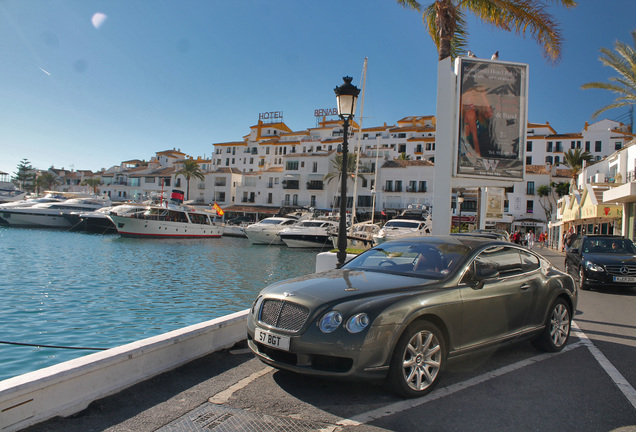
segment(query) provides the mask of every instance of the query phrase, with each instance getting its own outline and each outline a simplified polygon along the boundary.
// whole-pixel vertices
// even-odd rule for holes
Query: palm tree
[[[634,48],[628,46],[627,44],[617,41],[615,43],[613,52],[606,48],[600,48],[602,54],[599,58],[603,65],[611,67],[620,76],[609,78],[608,82],[591,82],[580,86],[584,89],[599,89],[610,90],[618,95],[614,102],[599,109],[592,114],[592,118],[596,118],[600,113],[610,109],[634,105],[636,101],[636,30],[631,32],[633,40]]]
[[[56,176],[50,172],[44,172],[36,177],[35,182],[35,186],[38,193],[39,193],[40,189],[49,190],[53,190],[55,186],[59,185],[60,181],[57,176]]]
[[[579,148],[576,149],[571,149],[564,153],[564,160],[563,165],[564,165],[571,170],[572,179],[575,186],[576,184],[576,180],[580,172],[583,168],[584,162],[589,162],[594,158],[590,153]]]
[[[450,56],[454,58],[466,52],[468,37],[466,17],[468,13],[475,15],[480,20],[497,28],[507,31],[513,31],[524,36],[528,33],[536,40],[543,49],[544,58],[555,64],[561,57],[561,47],[563,40],[557,23],[547,11],[547,4],[552,3],[557,3],[569,8],[577,5],[576,0],[436,0],[425,7],[415,0],[396,0],[404,7],[415,9],[422,12],[425,25],[438,50],[440,61]]]
[[[333,171],[332,169],[324,176],[324,180],[328,183],[335,178],[339,179],[341,178],[342,164],[342,154],[338,154],[331,162]],[[347,159],[347,176],[353,179],[356,175],[356,155],[353,153],[349,153]],[[364,180],[364,176],[358,173],[357,177]]]
[[[411,160],[411,156],[405,152],[403,152],[399,154],[399,156],[395,159],[398,160]]]
[[[192,177],[204,180],[205,177],[198,164],[194,159],[185,159],[182,163],[182,168],[174,174],[178,175],[183,175],[186,179],[187,185],[186,196],[186,200],[189,200],[189,184]]]
[[[91,177],[93,178],[88,178],[83,180],[81,184],[86,185],[92,188],[94,194],[97,194],[97,186],[101,185],[101,178],[99,177]]]

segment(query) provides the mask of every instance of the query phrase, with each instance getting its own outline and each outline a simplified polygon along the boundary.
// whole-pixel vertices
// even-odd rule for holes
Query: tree
[[[56,186],[60,184],[60,180],[56,175],[52,173],[47,171],[42,173],[35,178],[35,187],[38,193],[42,190],[54,190]]]
[[[35,175],[33,167],[27,159],[23,159],[18,165],[17,170],[13,179],[14,183],[17,183],[20,189],[31,192],[34,191],[34,185]]]
[[[411,156],[405,152],[403,152],[399,154],[399,156],[395,159],[398,160],[411,160]]]
[[[569,195],[570,185],[569,183],[565,182],[561,182],[555,185],[555,190],[559,198],[561,198],[564,196]]]
[[[194,159],[185,159],[182,163],[182,168],[176,172],[176,175],[183,175],[186,179],[187,185],[186,196],[186,200],[189,200],[189,187],[190,179],[194,177],[199,179],[203,181],[205,177],[198,164]]]
[[[571,170],[572,174],[571,175],[575,186],[578,175],[583,168],[584,162],[589,162],[594,158],[590,153],[579,148],[576,149],[571,149],[564,153],[564,160],[563,164]]]
[[[338,154],[331,162],[332,166],[332,170],[331,170],[325,175],[324,180],[328,183],[335,178],[339,179],[341,178],[342,164],[342,154]],[[356,155],[353,153],[349,153],[347,159],[347,176],[351,178],[351,179],[355,178],[356,166]],[[358,173],[357,177],[364,180],[364,176]]]
[[[101,178],[99,177],[90,177],[92,178],[87,178],[82,181],[82,184],[88,186],[92,188],[94,194],[97,194],[97,186],[101,185]]]
[[[497,28],[525,36],[528,32],[534,40],[536,40],[543,49],[544,58],[555,64],[561,57],[561,47],[563,40],[557,22],[547,11],[547,4],[552,3],[560,4],[568,8],[578,5],[575,0],[436,0],[425,7],[415,0],[397,0],[402,6],[417,10],[422,12],[424,23],[438,50],[440,61],[450,56],[454,58],[466,52],[468,37],[466,16],[470,13],[485,23]]]
[[[616,77],[610,77],[607,82],[592,82],[581,85],[581,89],[602,89],[612,91],[618,95],[613,103],[607,105],[602,107],[592,114],[592,118],[596,118],[600,114],[605,111],[611,109],[634,105],[636,101],[636,30],[631,32],[634,48],[628,46],[627,44],[617,41],[615,43],[613,52],[606,48],[600,48],[602,54],[599,59],[603,65],[611,67],[620,76]]]
[[[545,213],[547,222],[552,220],[552,216],[556,202],[554,202],[553,190],[552,188],[556,185],[553,181],[550,185],[542,185],[537,188],[537,194],[539,197],[539,202]]]

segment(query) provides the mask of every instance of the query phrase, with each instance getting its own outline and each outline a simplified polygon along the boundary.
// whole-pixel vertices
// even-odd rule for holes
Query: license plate
[[[279,335],[266,331],[256,328],[255,331],[255,341],[271,347],[276,348],[282,350],[289,351],[290,343],[290,338],[286,336]]]
[[[614,282],[636,282],[636,277],[620,276],[614,276],[613,278]]]

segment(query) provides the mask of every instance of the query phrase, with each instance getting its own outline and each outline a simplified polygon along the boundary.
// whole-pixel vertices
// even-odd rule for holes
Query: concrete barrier
[[[230,347],[246,338],[246,320],[249,310],[239,312],[111,349],[92,354],[5,380],[0,381],[0,431],[16,431],[56,416],[68,416],[79,412],[87,407],[91,402],[118,392],[126,388],[213,352]]]
[[[335,269],[337,262],[337,254],[332,252],[322,252],[317,255],[316,262],[316,273],[328,270]],[[347,254],[345,261],[348,261],[356,256],[355,254]]]

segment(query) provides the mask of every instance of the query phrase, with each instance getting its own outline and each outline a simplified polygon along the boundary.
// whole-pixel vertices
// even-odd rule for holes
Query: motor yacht
[[[320,248],[331,247],[331,241],[330,239],[331,233],[338,229],[338,222],[330,219],[307,219],[309,220],[301,221],[291,227],[285,228],[278,233],[279,238],[289,247],[296,248]]]
[[[67,228],[71,227],[71,223],[64,215],[72,212],[85,211],[92,211],[112,204],[108,197],[92,196],[73,198],[62,201],[45,202],[41,202],[31,205],[24,205],[6,206],[0,208],[0,216],[7,225],[21,227],[37,227],[60,228]]]

